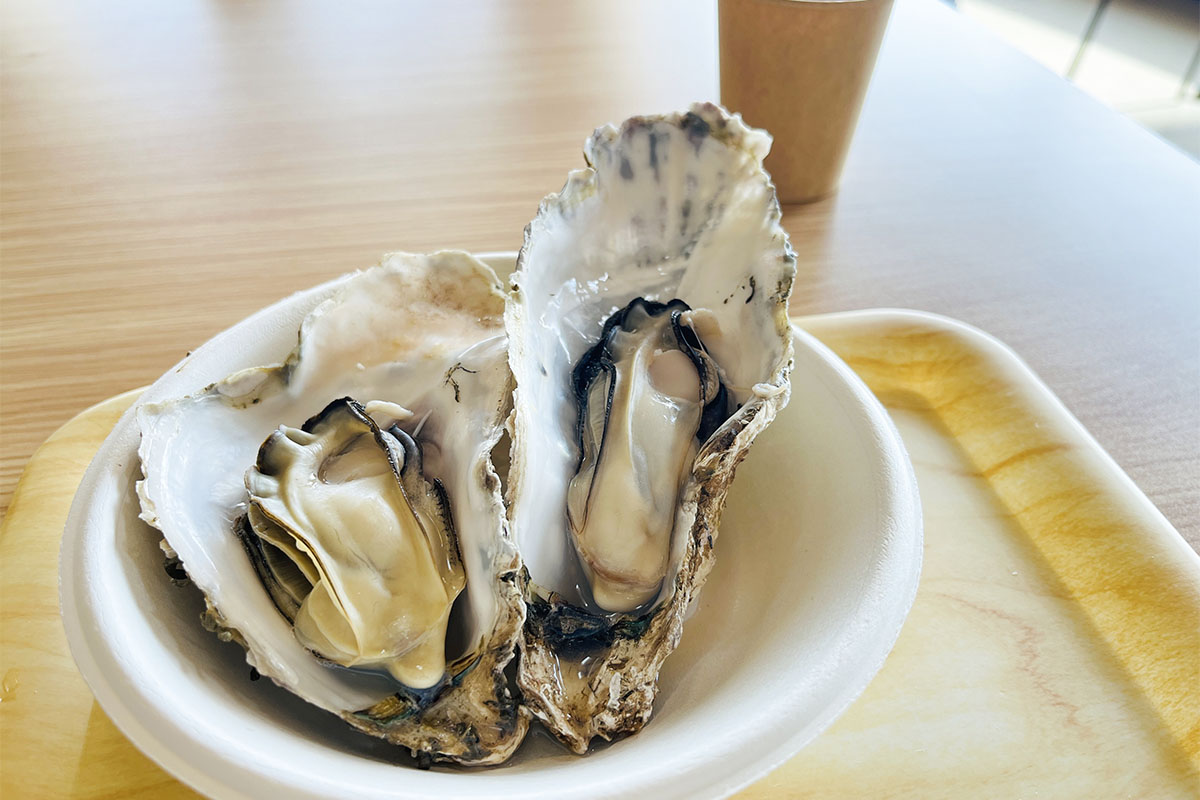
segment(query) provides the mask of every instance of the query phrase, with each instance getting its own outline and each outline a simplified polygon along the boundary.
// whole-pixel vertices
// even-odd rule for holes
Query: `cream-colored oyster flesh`
[[[566,506],[572,539],[597,607],[609,611],[631,612],[655,597],[666,574],[679,491],[695,457],[701,429],[706,409],[722,419],[729,414],[715,365],[683,322],[689,310],[684,303],[652,304],[639,298],[609,319],[599,342],[582,356],[573,371],[572,380],[578,411],[579,466],[568,485]]]
[[[510,363],[516,382],[509,491],[511,527],[529,573],[527,618],[522,637],[518,681],[531,712],[571,749],[583,753],[592,739],[636,732],[650,718],[661,664],[678,643],[686,616],[711,567],[720,514],[736,465],[788,398],[792,348],[786,310],[795,268],[772,186],[761,165],[771,139],[707,103],[680,114],[636,118],[597,130],[584,147],[588,168],[571,173],[562,191],[545,199],[526,232],[506,311]],[[663,345],[659,323],[646,340],[615,342],[606,367],[580,381],[575,371],[611,329],[614,315],[631,314],[640,297],[643,304],[678,305],[674,325],[694,346]],[[704,373],[713,364],[719,381]],[[695,353],[683,361],[671,352]]]
[[[319,656],[343,666],[384,669],[405,687],[428,690],[445,676],[445,642],[451,607],[466,584],[455,533],[443,493],[420,474],[420,453],[415,441],[396,425],[384,431],[353,398],[341,398],[299,428],[280,427],[261,447],[255,465],[246,472],[249,529],[262,543],[247,542],[252,554],[262,552],[260,575],[268,589],[288,582],[300,604],[289,617],[300,642]],[[266,556],[271,548],[286,557],[292,568]]]
[[[158,528],[209,605],[209,624],[246,646],[248,663],[276,683],[368,732],[410,749],[420,761],[450,760],[465,764],[499,764],[517,748],[529,723],[503,678],[525,615],[519,585],[521,562],[511,538],[491,451],[500,439],[512,398],[502,322],[504,295],[492,270],[464,252],[426,255],[392,254],[380,266],[351,277],[303,320],[297,347],[277,364],[243,371],[186,396],[140,409],[142,480],[139,484],[143,519]]]

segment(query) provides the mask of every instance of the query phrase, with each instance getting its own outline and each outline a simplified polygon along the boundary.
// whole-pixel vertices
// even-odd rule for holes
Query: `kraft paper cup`
[[[770,131],[775,144],[765,163],[774,180],[781,203],[802,203],[819,199],[835,191],[894,0],[719,0],[721,103],[731,111],[739,112],[747,123]]]

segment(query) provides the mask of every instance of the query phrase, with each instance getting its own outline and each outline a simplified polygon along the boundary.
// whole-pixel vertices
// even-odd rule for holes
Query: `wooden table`
[[[387,249],[515,249],[540,197],[560,187],[593,126],[635,113],[667,110],[716,95],[715,10],[692,0],[592,3],[535,2],[350,5],[316,3],[8,3],[3,21],[0,507],[6,506],[22,466],[38,444],[68,417],[105,397],[152,381],[186,352],[253,311],[295,290],[374,262]],[[1200,546],[1200,175],[1196,163],[931,0],[903,0],[895,13],[839,195],[787,211],[785,219],[801,264],[794,313],[888,306],[931,310],[963,319],[1000,337],[1023,355],[1193,545]]]

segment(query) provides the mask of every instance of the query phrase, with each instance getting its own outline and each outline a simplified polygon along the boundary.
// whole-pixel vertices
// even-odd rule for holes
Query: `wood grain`
[[[6,0],[0,30],[0,506],[36,445],[74,413],[107,396],[148,383],[207,338],[269,302],[400,249],[512,249],[543,195],[560,187],[593,126],[634,113],[662,111],[717,94],[715,8],[685,0],[591,4],[541,0],[383,4],[86,2]],[[930,309],[975,323],[1015,346],[1194,546],[1200,545],[1200,236],[1200,169],[1177,151],[1096,103],[932,0],[900,0],[896,9],[838,196],[785,214],[800,261],[795,313],[882,306]]]
[[[95,450],[124,410],[137,398],[137,391],[109,399],[79,415],[57,430],[37,451],[20,482],[13,503],[0,528],[0,755],[0,796],[7,798],[197,798],[130,743],[94,700],[70,655],[59,613],[57,582],[58,531],[64,526],[72,497]]]

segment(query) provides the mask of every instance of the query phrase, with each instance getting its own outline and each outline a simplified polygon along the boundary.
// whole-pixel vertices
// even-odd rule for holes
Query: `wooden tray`
[[[948,319],[912,312],[869,310],[797,320],[849,363],[889,408],[913,457],[924,504],[926,559],[918,597],[900,639],[877,679],[837,723],[803,752],[740,795],[745,798],[799,797],[1200,797],[1200,558],[1013,352],[984,334]],[[56,553],[72,495],[93,453],[137,392],[130,392],[85,411],[58,430],[30,460],[0,531],[0,793],[5,797],[194,797],[128,743],[96,704],[69,656],[58,613]]]

